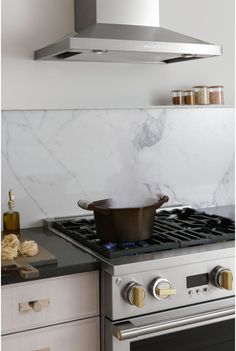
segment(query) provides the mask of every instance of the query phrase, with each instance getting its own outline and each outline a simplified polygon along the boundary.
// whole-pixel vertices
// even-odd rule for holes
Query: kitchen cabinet
[[[30,331],[13,334],[2,337],[2,350],[5,351],[37,351],[99,351],[99,317],[94,317],[74,322],[66,323]]]
[[[21,351],[58,351],[62,350],[75,351],[97,351],[100,349],[99,332],[99,274],[96,270],[92,272],[82,273],[53,278],[8,285],[2,286],[2,350],[5,351],[17,350]]]

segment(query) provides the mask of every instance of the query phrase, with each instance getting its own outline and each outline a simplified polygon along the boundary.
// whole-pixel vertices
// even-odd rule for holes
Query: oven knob
[[[211,274],[211,280],[212,284],[219,288],[220,288],[228,290],[232,290],[233,275],[231,270],[227,268],[225,268],[221,266],[218,266],[214,268]]]
[[[132,282],[128,285],[126,294],[128,302],[132,305],[135,305],[136,307],[143,308],[145,303],[145,299],[146,293],[145,288],[141,285],[135,282]]]
[[[171,296],[176,295],[176,289],[171,286],[170,282],[166,279],[159,277],[155,279],[154,279],[151,285],[150,289],[153,296],[158,300],[165,299]]]

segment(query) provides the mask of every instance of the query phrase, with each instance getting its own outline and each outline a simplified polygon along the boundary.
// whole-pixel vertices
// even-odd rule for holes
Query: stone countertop
[[[57,257],[57,264],[46,265],[37,267],[40,272],[40,277],[35,279],[40,279],[53,277],[77,273],[96,270],[100,269],[101,261],[90,254],[77,247],[68,241],[57,235],[45,228],[38,228],[23,229],[21,233],[33,240],[37,241],[38,243]],[[234,204],[229,206],[223,206],[204,208],[197,209],[211,214],[214,214],[230,218],[234,220],[235,214],[235,208]],[[29,281],[29,279],[25,280],[20,277],[7,274],[2,274],[2,285]],[[118,258],[116,259],[106,259],[106,262],[110,263],[113,268],[123,264],[123,258]],[[132,263],[141,259],[143,260],[145,255],[140,256],[126,256],[125,261],[127,263]]]
[[[88,253],[85,252],[71,243],[58,236],[46,229],[42,228],[30,228],[21,230],[21,233],[28,237],[29,239],[34,240],[43,247],[56,256],[58,262],[54,264],[45,265],[37,267],[40,272],[40,277],[35,279],[41,279],[83,272],[98,270],[100,267],[100,261]],[[11,284],[22,282],[26,282],[30,280],[36,280],[34,279],[23,279],[17,275],[7,274],[3,273],[1,277],[2,285]]]

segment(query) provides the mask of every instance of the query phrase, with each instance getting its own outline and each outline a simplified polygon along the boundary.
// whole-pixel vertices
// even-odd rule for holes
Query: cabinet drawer
[[[2,334],[8,334],[13,332],[25,330],[89,317],[96,316],[99,314],[99,273],[96,271],[93,272],[83,273],[53,278],[2,286]]]
[[[99,317],[91,318],[78,321],[34,330],[25,332],[16,333],[11,335],[3,336],[1,342],[1,347],[2,351],[68,351],[100,351],[99,328]]]

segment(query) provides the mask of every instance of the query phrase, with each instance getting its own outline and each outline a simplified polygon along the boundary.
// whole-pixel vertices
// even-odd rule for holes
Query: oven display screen
[[[192,275],[194,276],[189,276],[186,278],[187,284],[187,288],[190,288],[203,285],[209,284],[209,274],[207,273],[202,273],[204,274]]]

